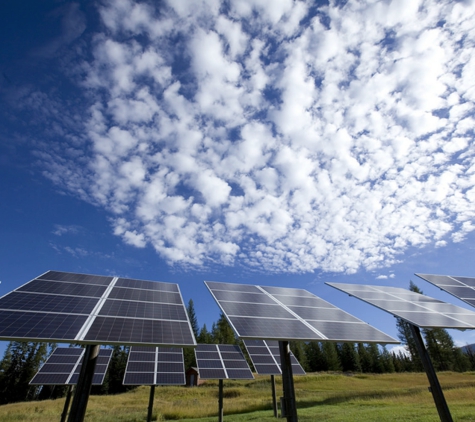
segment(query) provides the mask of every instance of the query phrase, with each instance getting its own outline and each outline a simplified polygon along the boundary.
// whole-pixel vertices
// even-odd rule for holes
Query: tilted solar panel
[[[84,352],[84,348],[66,348],[58,347],[53,352],[30,382],[31,385],[76,385],[78,380],[82,364],[82,360]],[[112,354],[112,349],[106,349],[102,348],[99,352],[96,363],[92,384],[99,385],[103,383]]]
[[[338,283],[326,283],[326,284],[371,304],[400,318],[412,324],[421,328],[447,328],[462,329],[475,328],[475,312],[417,293],[401,288],[385,286],[362,285]]]
[[[392,343],[400,342],[364,322],[307,291],[302,289],[246,285],[229,283],[205,281],[206,285],[215,299],[238,336],[244,339],[325,341]]]
[[[134,346],[130,348],[123,384],[126,385],[182,385],[186,384],[185,375],[183,349],[179,348]]]
[[[195,350],[196,359],[199,375],[201,379],[252,379],[254,378],[245,358],[239,346],[235,345],[198,344]]]
[[[196,344],[179,288],[177,284],[53,271],[49,271],[0,298],[0,340],[21,340],[73,342],[83,344],[123,344],[175,346],[192,346]]]
[[[475,278],[472,277],[456,276],[434,275],[430,274],[415,274],[419,277],[460,299],[472,306],[475,307]]]
[[[277,341],[267,340],[244,340],[244,343],[257,373],[264,375],[282,375],[281,365],[279,345]],[[291,351],[291,362],[293,375],[305,375],[305,372]]]

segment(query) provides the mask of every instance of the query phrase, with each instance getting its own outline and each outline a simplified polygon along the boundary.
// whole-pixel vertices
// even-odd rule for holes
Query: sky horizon
[[[0,297],[49,269],[179,283],[186,304],[192,297],[200,326],[217,321],[220,312],[204,285],[203,280],[304,288],[396,338],[394,318],[324,285],[325,281],[408,287],[411,279],[428,295],[464,307],[469,306],[416,277],[414,273],[474,276],[475,167],[474,128],[475,92],[475,1],[341,1],[243,0],[159,1],[80,1],[15,2],[2,6],[0,31],[5,44],[0,54],[0,116],[1,234]],[[459,346],[475,342],[475,333],[449,331]]]

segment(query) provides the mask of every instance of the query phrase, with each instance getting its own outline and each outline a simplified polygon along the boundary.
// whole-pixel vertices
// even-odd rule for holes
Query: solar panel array
[[[196,359],[200,378],[203,379],[252,379],[254,378],[247,362],[239,346],[235,345],[198,344],[195,350]]]
[[[371,304],[421,328],[451,328],[460,329],[475,328],[475,312],[417,293],[401,288],[385,286],[361,285],[338,283],[325,283],[333,287]]]
[[[134,346],[130,348],[123,384],[126,385],[182,385],[186,384],[183,352],[183,348]]]
[[[422,274],[415,274],[419,277],[447,292],[467,303],[470,305],[475,307],[475,278],[469,277],[453,276]]]
[[[30,382],[31,385],[76,385],[78,381],[85,349],[81,348],[67,348],[57,347]],[[100,349],[97,359],[92,384],[99,385],[103,383],[112,354],[112,349]]]
[[[282,375],[279,344],[277,341],[267,340],[268,341],[260,340],[244,340],[244,343],[248,352],[256,372],[263,375]],[[305,372],[291,351],[291,363],[293,375],[305,375]]]
[[[192,346],[196,345],[178,284],[147,281],[121,278],[49,271],[42,275],[0,298],[0,340],[13,340],[56,341],[89,344],[124,344],[176,346]]]
[[[239,337],[245,339],[327,341],[390,343],[400,342],[364,322],[305,290],[298,289],[216,282],[204,282]]]

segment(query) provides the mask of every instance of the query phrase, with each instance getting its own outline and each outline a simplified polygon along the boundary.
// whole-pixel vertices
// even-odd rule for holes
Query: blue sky
[[[199,323],[209,327],[220,315],[202,280],[211,280],[304,288],[396,337],[394,318],[322,284],[327,281],[408,287],[411,278],[427,294],[465,307],[469,307],[414,276],[415,272],[475,276],[474,249],[475,152],[474,145],[475,2],[469,1],[326,2],[275,0],[134,2],[130,0],[70,2],[25,0],[0,6],[0,32],[3,46],[0,52],[0,197],[0,296],[49,269],[129,277],[179,283],[185,302],[193,298]],[[474,333],[450,332],[459,344],[475,342]]]

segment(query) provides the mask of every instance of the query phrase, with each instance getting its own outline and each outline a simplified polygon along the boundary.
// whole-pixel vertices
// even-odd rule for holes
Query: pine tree
[[[30,387],[29,383],[38,370],[41,364],[46,360],[48,348],[47,343],[24,342],[10,342],[0,363],[0,404],[11,403],[31,399],[35,391],[35,387]]]
[[[201,329],[197,339],[197,342],[201,344],[211,344],[213,343],[213,339],[211,334],[207,329],[206,324],[203,324],[203,326]]]
[[[128,347],[120,346],[113,346],[113,351],[106,376],[107,380],[108,390],[108,394],[116,394],[124,392],[129,390],[133,388],[133,387],[123,385],[123,381],[128,357]]]
[[[218,344],[237,344],[237,339],[232,328],[222,312],[219,319],[216,324],[213,324],[213,329],[211,334],[212,334],[213,343]]]
[[[307,366],[307,368],[303,368],[307,371],[312,372],[324,371],[328,369],[324,354],[322,350],[321,343],[313,341],[306,344],[304,349],[305,351]]]
[[[371,358],[372,365],[371,368],[371,372],[374,373],[381,373],[385,372],[384,367],[384,365],[381,358],[381,354],[378,345],[373,343],[371,343],[367,345],[367,350]]]
[[[369,373],[373,372],[373,361],[372,357],[365,346],[361,343],[358,343],[357,350],[359,357],[361,367],[361,371],[365,373]]]
[[[338,355],[336,344],[332,342],[323,342],[322,350],[324,355],[325,361],[326,370],[331,371],[340,371],[342,368]]]
[[[198,322],[194,308],[194,304],[192,299],[190,299],[186,308],[188,316],[193,333],[195,337],[195,339],[198,338],[199,332],[199,327]]]
[[[304,351],[305,343],[301,341],[291,341],[289,344],[291,350],[297,360],[305,371],[309,368],[308,367],[305,350]]]
[[[391,353],[387,350],[386,346],[382,346],[382,352],[380,355],[380,360],[382,367],[383,372],[386,373],[394,373],[395,371],[394,363],[392,357]]]
[[[354,344],[346,342],[339,345],[338,349],[338,353],[343,371],[348,372],[361,372],[361,367],[358,356],[356,352]]]

